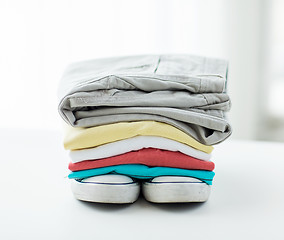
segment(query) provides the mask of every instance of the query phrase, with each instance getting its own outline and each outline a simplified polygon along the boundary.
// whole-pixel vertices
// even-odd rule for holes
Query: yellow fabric
[[[112,124],[104,125],[88,128],[76,128],[66,125],[66,128],[64,140],[64,145],[65,149],[75,150],[94,147],[104,144],[125,139],[141,135],[146,136],[157,136],[166,138],[174,140],[188,145],[192,147],[207,153],[211,153],[214,147],[210,146],[204,145],[182,131],[170,125],[164,123],[153,121],[138,121],[136,122],[121,122]]]

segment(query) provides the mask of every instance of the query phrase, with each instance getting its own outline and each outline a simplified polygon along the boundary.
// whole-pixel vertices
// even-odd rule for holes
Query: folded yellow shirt
[[[188,135],[182,131],[170,125],[164,123],[153,121],[138,121],[136,122],[122,122],[110,124],[87,128],[76,128],[66,125],[66,129],[64,139],[64,145],[65,149],[75,150],[89,148],[98,146],[104,144],[125,139],[137,136],[155,136],[162,137],[174,140],[188,145],[199,150],[208,153],[212,153],[213,147],[202,144]]]

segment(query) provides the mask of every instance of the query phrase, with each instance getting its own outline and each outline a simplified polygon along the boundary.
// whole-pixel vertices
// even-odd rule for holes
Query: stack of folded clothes
[[[222,60],[186,55],[146,55],[100,59],[75,63],[69,66],[64,74],[59,87],[59,111],[66,124],[64,143],[65,149],[69,150],[71,160],[69,165],[72,190],[76,198],[86,201],[110,203],[131,203],[138,199],[141,184],[143,195],[148,201],[160,203],[167,202],[204,202],[209,198],[214,173],[214,163],[210,161],[213,144],[219,143],[226,139],[231,133],[231,128],[224,116],[224,112],[230,109],[230,100],[226,92],[227,62]]]

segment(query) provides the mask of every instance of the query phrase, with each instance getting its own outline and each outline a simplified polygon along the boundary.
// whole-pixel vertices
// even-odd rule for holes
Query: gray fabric
[[[84,118],[77,121],[79,124],[87,126],[89,121],[96,124],[93,126],[96,126],[126,121],[131,121],[152,120],[162,122],[169,124],[183,131],[191,136],[196,139],[205,139],[206,142],[213,142],[217,143],[223,139],[231,134],[231,129],[230,125],[225,122],[221,123],[222,124],[218,123],[218,125],[223,125],[224,129],[223,131],[214,131],[209,128],[207,128],[200,126],[205,120],[199,116],[200,121],[196,124],[192,123],[187,123],[173,119],[157,115],[152,114],[113,114],[115,115],[110,114],[105,116]],[[196,118],[195,121],[199,118]]]
[[[165,55],[159,56],[153,55],[151,56],[137,56],[92,60],[73,64],[68,67],[59,86],[59,111],[64,120],[75,127],[88,127],[124,121],[153,120],[164,122],[172,125],[189,134],[202,143],[211,145],[222,141],[231,134],[231,128],[229,124],[224,118],[224,112],[230,110],[230,99],[225,92],[227,69],[227,61],[186,55]]]

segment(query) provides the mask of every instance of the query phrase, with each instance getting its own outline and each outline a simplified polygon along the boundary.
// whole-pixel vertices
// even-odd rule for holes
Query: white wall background
[[[254,139],[258,137],[259,129],[262,124],[259,117],[263,112],[262,106],[266,99],[263,88],[264,84],[263,62],[265,51],[265,35],[263,31],[265,21],[267,2],[254,0],[202,0],[111,0],[97,1],[91,0],[69,1],[65,0],[19,1],[6,1],[0,0],[0,101],[1,105],[0,126],[6,128],[47,128],[52,129],[60,127],[60,119],[57,112],[57,103],[56,92],[58,82],[66,65],[74,61],[111,56],[156,53],[187,53],[228,59],[230,63],[228,86],[233,105],[229,118],[232,123],[234,131],[233,137],[238,138]]]

